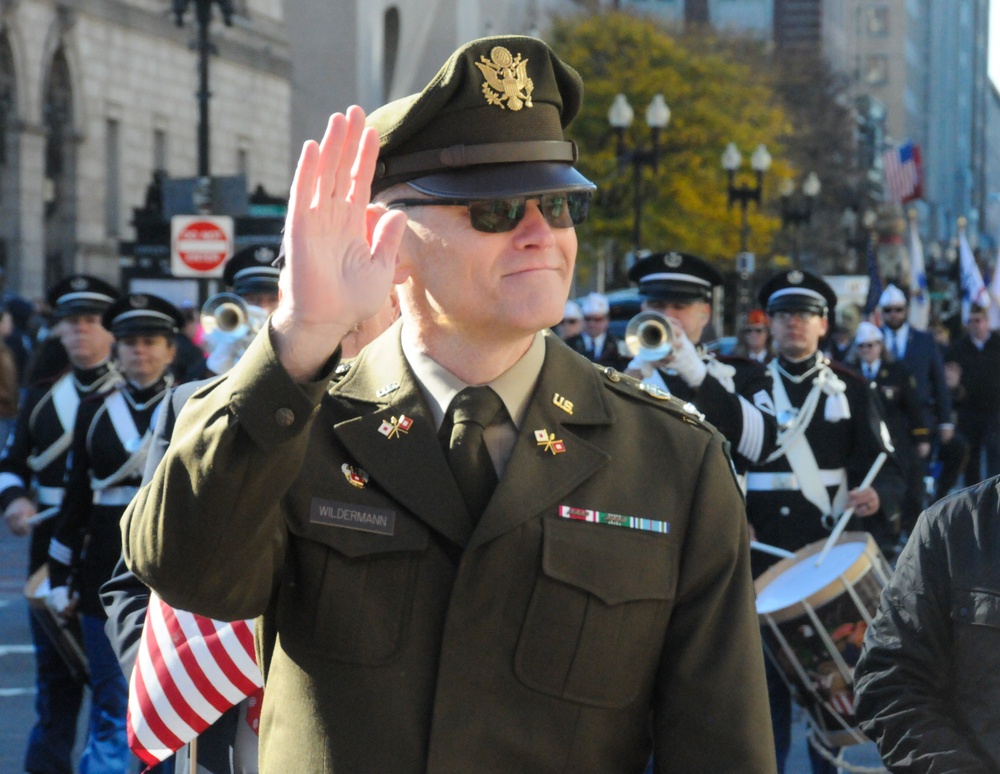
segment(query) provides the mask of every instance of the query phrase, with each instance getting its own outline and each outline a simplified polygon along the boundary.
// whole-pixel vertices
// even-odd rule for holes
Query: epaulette
[[[694,425],[711,432],[712,428],[705,420],[703,414],[690,402],[682,401],[656,385],[648,384],[608,366],[593,365],[603,375],[605,384],[614,391],[629,398],[642,400],[647,403],[669,412],[688,424]]]
[[[863,375],[845,365],[839,361],[834,360],[828,357],[824,356],[824,363],[839,376],[844,377],[848,377],[865,386],[867,382]]]

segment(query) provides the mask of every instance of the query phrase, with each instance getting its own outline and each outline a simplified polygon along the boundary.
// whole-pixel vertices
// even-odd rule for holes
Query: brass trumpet
[[[669,321],[664,315],[654,311],[644,311],[633,317],[627,325],[625,333],[625,343],[630,353],[642,360],[649,362],[658,362],[668,358],[674,353],[674,333]]]
[[[218,330],[223,333],[233,334],[234,338],[238,338],[249,333],[253,332],[250,311],[247,304],[241,297],[229,292],[222,292],[209,297],[203,306],[201,313],[201,325],[206,335]]]

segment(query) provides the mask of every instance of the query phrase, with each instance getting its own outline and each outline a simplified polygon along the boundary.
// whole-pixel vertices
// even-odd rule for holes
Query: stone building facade
[[[162,169],[171,177],[195,177],[198,165],[198,55],[192,45],[196,35],[193,9],[188,9],[181,28],[176,26],[170,0],[0,0],[0,255],[8,288],[30,297],[41,295],[48,284],[70,271],[86,271],[117,282],[119,241],[132,239],[131,209],[142,206],[154,170]],[[282,0],[236,0],[231,27],[224,26],[216,4],[210,29],[216,53],[210,60],[210,170],[213,175],[245,174],[249,190],[261,185],[269,192],[286,193],[290,179],[290,141],[291,63]]]

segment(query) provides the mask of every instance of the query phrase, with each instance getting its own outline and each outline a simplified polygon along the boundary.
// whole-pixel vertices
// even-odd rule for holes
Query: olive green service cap
[[[573,167],[577,159],[577,146],[562,135],[580,108],[583,86],[579,73],[559,59],[543,41],[528,36],[498,36],[471,41],[456,51],[422,92],[389,103],[373,112],[366,123],[380,133],[380,154],[372,189],[374,194],[404,181],[423,193],[440,197],[497,197],[572,190],[591,190],[596,187]]]

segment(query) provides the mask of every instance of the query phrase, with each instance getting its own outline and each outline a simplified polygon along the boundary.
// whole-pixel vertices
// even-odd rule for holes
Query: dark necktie
[[[490,387],[470,387],[464,389],[453,398],[442,426],[443,433],[450,433],[442,439],[447,444],[446,453],[449,464],[474,523],[479,520],[497,484],[497,475],[483,438],[484,429],[494,422],[505,408],[499,396]]]

